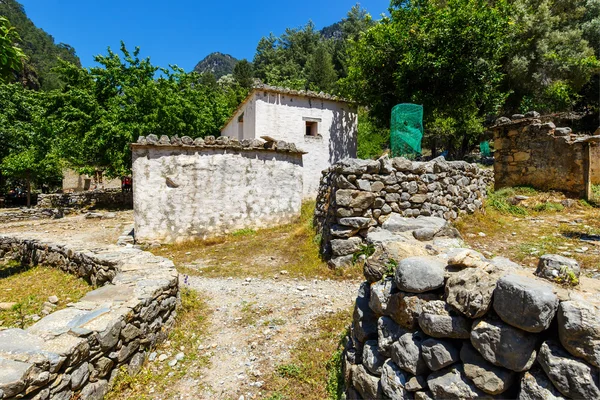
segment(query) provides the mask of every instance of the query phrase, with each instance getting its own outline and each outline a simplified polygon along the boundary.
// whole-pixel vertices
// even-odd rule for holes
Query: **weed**
[[[297,378],[301,376],[301,372],[302,372],[300,367],[294,364],[283,364],[285,365],[281,365],[277,366],[276,371],[279,376],[286,378]]]
[[[493,191],[488,191],[488,196],[486,200],[486,208],[490,208],[494,209],[503,214],[506,214],[518,216],[524,216],[529,215],[527,211],[524,207],[516,205],[510,204],[508,201],[508,196],[515,194],[514,190],[509,190],[512,188],[505,188],[495,192]]]
[[[567,266],[561,266],[559,275],[556,279],[557,283],[567,286],[575,286],[579,284],[579,280],[573,270]]]
[[[255,230],[246,228],[247,229],[241,229],[232,233],[232,236],[235,237],[245,236],[252,235],[256,235],[257,232]]]
[[[394,259],[388,259],[388,260],[385,264],[386,270],[383,275],[384,280],[387,277],[393,277],[395,273],[395,271],[398,265],[396,260]]]
[[[533,211],[540,212],[559,212],[564,210],[564,206],[558,203],[550,202],[545,202],[537,204],[533,207]]]
[[[370,244],[362,244],[360,245],[360,249],[354,253],[353,254],[352,262],[355,264],[361,256],[365,256],[365,258],[367,258],[371,256],[375,252],[375,248],[373,244],[369,243]]]

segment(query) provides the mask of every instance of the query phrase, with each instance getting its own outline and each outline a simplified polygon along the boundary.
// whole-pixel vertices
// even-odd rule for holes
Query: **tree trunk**
[[[31,189],[30,176],[30,172],[28,171],[26,175],[26,181],[27,199],[27,208],[30,208],[31,206]]]

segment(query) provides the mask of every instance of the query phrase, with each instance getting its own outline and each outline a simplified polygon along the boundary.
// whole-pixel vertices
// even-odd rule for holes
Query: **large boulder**
[[[598,378],[598,369],[580,360],[573,357],[563,349],[556,343],[551,341],[547,341],[542,344],[537,359],[542,368],[557,389],[566,397],[577,399],[600,399],[600,392]]]
[[[387,357],[391,357],[391,350],[392,344],[398,340],[403,334],[408,332],[389,317],[384,316],[378,319],[378,347],[379,353]]]
[[[592,304],[579,301],[565,301],[560,303],[558,311],[558,325],[559,337],[562,344],[570,353],[585,360],[596,367],[600,367],[600,309]]]
[[[407,373],[403,371],[390,359],[387,359],[382,368],[381,379],[381,385],[383,393],[391,399],[394,400],[402,400],[404,399],[409,395],[405,389],[405,385],[409,377]]]
[[[429,388],[435,399],[454,400],[474,399],[478,398],[487,397],[485,393],[481,391],[476,387],[465,377],[462,365],[456,364],[442,370],[430,374],[427,381]]]
[[[397,266],[394,279],[397,287],[402,291],[414,293],[421,293],[433,290],[442,287],[444,283],[444,270],[445,264],[436,258],[419,256],[406,258],[400,261]]]
[[[429,370],[422,356],[422,343],[426,338],[422,332],[417,331],[412,333],[407,333],[401,336],[399,340],[392,345],[391,354],[392,359],[398,367],[414,375],[419,375]]]
[[[462,347],[460,354],[466,376],[480,389],[485,392],[493,395],[500,394],[508,390],[513,383],[515,379],[516,374],[512,371],[493,365],[487,362],[470,343],[465,342]]]
[[[430,338],[422,342],[422,357],[429,368],[433,371],[437,371],[458,361],[459,359],[459,350],[449,341]]]
[[[580,274],[580,264],[574,259],[565,257],[560,255],[551,254],[547,254],[539,257],[538,265],[535,274],[543,278],[553,281],[557,281],[565,283],[575,283],[574,280],[579,278]]]
[[[403,327],[410,330],[414,330],[418,328],[418,319],[422,312],[422,306],[429,301],[437,300],[441,297],[433,293],[426,293],[418,294],[402,292],[391,293],[387,307],[386,312],[391,318]]]
[[[470,337],[470,332],[471,322],[466,318],[460,315],[445,302],[440,300],[435,300],[426,303],[422,306],[422,310],[418,320],[420,328],[428,335],[437,338],[444,338],[467,339]]]
[[[554,386],[538,365],[530,370],[524,373],[521,379],[520,389],[518,397],[518,400],[564,400],[566,399]]]
[[[537,340],[536,336],[499,321],[490,319],[488,320],[476,320],[471,331],[471,343],[483,357],[484,359],[493,364],[499,366],[518,372],[528,370],[535,361],[536,353],[535,349]]]
[[[504,322],[529,332],[540,332],[548,328],[557,310],[559,301],[557,296],[554,294],[552,286],[543,284],[533,279],[518,275],[508,275],[501,278],[497,283],[497,287],[494,293],[494,300],[493,307],[496,312]]]
[[[445,286],[446,300],[449,304],[466,316],[470,318],[478,318],[482,316],[489,310],[492,300],[492,296],[496,287],[496,281],[486,272],[480,269],[474,268],[467,268],[451,275],[447,281]]]

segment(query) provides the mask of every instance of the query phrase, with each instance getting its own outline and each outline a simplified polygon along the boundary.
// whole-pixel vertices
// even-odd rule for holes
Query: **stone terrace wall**
[[[0,223],[8,222],[12,222],[24,220],[45,219],[55,219],[62,218],[66,214],[67,214],[72,210],[59,208],[50,209],[46,208],[22,208],[20,209],[0,209]]]
[[[385,157],[376,161],[370,160],[347,159],[339,162],[323,172],[315,212],[315,220],[318,231],[322,236],[322,252],[330,261],[330,267],[339,267],[352,262],[352,254],[357,251],[370,230],[382,226],[392,213],[398,213],[405,217],[432,216],[452,220],[464,213],[472,213],[482,207],[487,188],[492,182],[492,171],[483,169],[463,161],[447,161],[442,157],[426,162],[413,162],[404,158],[390,158]]]
[[[600,185],[600,146],[592,146],[590,150],[591,151],[590,160],[591,160],[590,175],[591,183],[594,185]]]
[[[377,230],[369,233],[368,240],[376,246],[375,253],[367,259],[364,268],[366,281],[360,287],[355,305],[352,324],[343,355],[342,367],[347,389],[347,399],[417,399],[421,400],[493,398],[506,399],[599,399],[600,335],[600,291],[597,285],[581,291],[565,289],[533,276],[531,272],[500,256],[489,261],[473,250],[444,247],[434,241],[423,241],[419,247],[411,243],[411,251],[418,256],[388,257],[397,243],[405,243],[409,238],[406,221],[390,231]],[[546,255],[540,259],[539,275],[552,277],[565,266],[575,261],[563,257]],[[395,260],[398,265],[389,272],[390,258]],[[412,229],[421,229],[417,218]],[[376,239],[383,236],[389,237],[384,243]]]
[[[261,140],[237,140],[226,137],[197,139],[162,136],[160,140],[150,136],[132,145],[133,158],[134,206],[135,232],[136,240],[144,242],[156,241],[168,242],[222,235],[245,228],[259,228],[288,223],[300,215],[302,196],[302,152],[296,149],[295,144],[282,142],[265,142]]]
[[[0,236],[0,258],[31,264],[41,264],[59,268],[86,279],[96,286],[105,285],[89,293],[78,302],[45,317],[27,329],[11,329],[0,331],[0,399],[24,398],[41,400],[50,399],[103,399],[120,367],[125,365],[131,374],[138,373],[148,350],[165,338],[174,322],[178,293],[178,275],[171,261],[133,248],[110,248],[91,251],[27,239],[16,236]]]
[[[99,190],[80,192],[53,194],[42,194],[38,195],[38,199],[37,208],[62,208],[91,209],[97,208],[112,209],[133,209],[133,193],[129,192],[123,193],[120,189],[106,190]]]
[[[596,146],[594,137],[585,137],[573,135],[570,128],[556,128],[553,122],[542,123],[537,118],[524,118],[514,121],[506,120],[493,127],[494,137],[495,161],[494,168],[496,189],[515,186],[531,186],[544,190],[554,189],[572,193],[584,198],[588,196],[588,187],[589,171],[592,166],[596,169],[600,168],[600,158],[590,160],[590,146]]]

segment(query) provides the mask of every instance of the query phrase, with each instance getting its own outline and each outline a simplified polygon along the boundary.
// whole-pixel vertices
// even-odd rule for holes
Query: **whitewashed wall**
[[[251,98],[247,100],[223,129],[220,135],[227,136],[240,140],[245,139],[255,139],[255,127],[256,123],[255,112],[255,94],[253,94]],[[237,119],[244,113],[244,117],[242,134],[240,137],[240,124]]]
[[[158,146],[133,146],[134,214],[136,239],[143,242],[157,241],[165,243],[182,241],[197,237],[204,238],[231,233],[244,228],[256,229],[288,223],[300,215],[302,196],[302,162],[301,153],[287,153],[254,149],[217,149],[190,147]]]

